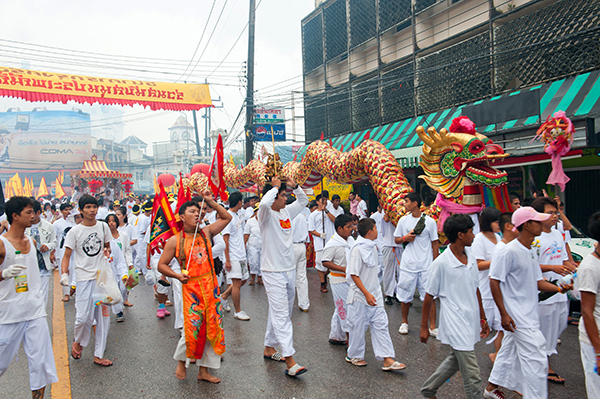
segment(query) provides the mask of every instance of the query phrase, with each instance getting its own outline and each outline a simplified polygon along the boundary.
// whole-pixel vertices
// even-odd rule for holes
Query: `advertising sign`
[[[272,141],[271,128],[273,131],[274,141],[286,141],[285,128],[285,124],[274,124],[270,125],[255,125],[254,132],[254,141]]]
[[[285,120],[285,110],[283,107],[267,108],[259,106],[254,108],[254,123],[257,124],[263,123],[264,124],[283,124]]]

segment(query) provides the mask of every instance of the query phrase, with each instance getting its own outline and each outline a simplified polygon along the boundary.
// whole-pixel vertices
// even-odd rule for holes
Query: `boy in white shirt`
[[[308,313],[310,304],[309,295],[307,273],[307,251],[306,244],[309,240],[307,215],[305,214],[305,210],[309,212],[308,215],[310,215],[310,211],[305,207],[292,221],[292,230],[293,246],[296,264],[296,292],[298,299],[298,305],[300,310]]]
[[[334,233],[332,232],[328,232],[327,226],[329,210],[326,209],[327,200],[324,196],[317,199],[317,210],[311,213],[308,219],[308,228],[309,232],[313,237],[313,241],[315,253],[315,267],[318,271],[322,293],[326,293],[328,292],[326,279],[325,280],[328,269],[322,266],[322,259],[323,249],[330,237],[329,233]]]
[[[479,399],[481,395],[481,378],[474,347],[475,343],[489,335],[489,330],[478,284],[478,275],[477,260],[466,247],[470,247],[474,239],[473,229],[474,223],[468,215],[454,214],[446,220],[443,227],[445,234],[451,244],[431,265],[425,300],[423,304],[423,309],[420,334],[421,342],[426,343],[430,335],[428,325],[429,319],[428,315],[435,296],[440,299],[440,323],[438,337],[442,343],[451,346],[452,352],[448,357],[426,381],[421,388],[421,393],[428,398],[435,397],[439,388],[443,384],[458,371],[460,371],[465,391],[465,397],[469,399]]]
[[[388,327],[388,317],[383,306],[383,298],[378,278],[378,256],[375,241],[378,235],[374,219],[364,218],[358,222],[359,237],[351,251],[346,273],[351,277],[347,300],[347,324],[349,332],[349,343],[347,352],[346,361],[356,366],[367,366],[364,359],[365,347],[365,329],[370,328],[373,349],[376,359],[383,362],[382,370],[387,371],[400,370],[405,369],[405,365],[394,360],[395,354]]]
[[[351,249],[355,241],[351,236],[353,226],[351,217],[347,215],[343,214],[336,218],[335,222],[336,232],[326,246],[323,252],[323,266],[330,270],[329,277],[331,287],[335,306],[334,313],[331,320],[331,328],[329,336],[329,343],[333,345],[346,345],[348,338],[348,329],[346,321],[347,311],[346,301],[348,296],[348,291],[349,283],[345,274]]]
[[[497,389],[500,384],[508,389],[521,392],[524,398],[547,398],[547,384],[548,362],[545,346],[545,339],[540,329],[538,309],[538,290],[550,292],[563,292],[572,289],[572,285],[558,287],[544,280],[535,255],[531,247],[534,239],[542,233],[542,222],[548,219],[550,215],[538,213],[533,208],[525,206],[518,209],[512,214],[512,223],[519,232],[519,237],[505,246],[497,249],[493,256],[490,271],[490,283],[492,294],[500,313],[503,327],[505,332],[501,347],[496,357],[484,394],[484,398],[501,399],[505,395]]]
[[[408,316],[411,302],[414,296],[415,288],[418,288],[421,301],[424,300],[429,269],[432,262],[439,255],[439,245],[436,222],[430,217],[421,214],[421,198],[418,193],[412,192],[406,195],[404,205],[407,212],[398,222],[394,233],[396,245],[407,243],[402,255],[400,266],[400,275],[398,279],[397,298],[401,302],[402,314],[402,323],[399,330],[399,334],[408,334]],[[434,337],[438,334],[435,325],[436,315],[435,302],[430,313],[430,332]],[[416,234],[414,230],[422,216],[424,217],[425,226],[420,234]]]

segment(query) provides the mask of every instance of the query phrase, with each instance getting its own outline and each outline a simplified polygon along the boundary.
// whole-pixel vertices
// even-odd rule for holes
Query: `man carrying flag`
[[[219,134],[218,140],[211,164],[208,183],[212,192],[214,193],[215,198],[219,198],[223,200],[227,198],[226,188],[226,184],[224,179],[223,162],[224,158],[223,149],[223,144],[221,135]]]

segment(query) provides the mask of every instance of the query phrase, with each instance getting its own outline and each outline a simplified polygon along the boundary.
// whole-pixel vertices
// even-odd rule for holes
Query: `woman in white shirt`
[[[110,214],[106,217],[106,221],[109,227],[114,240],[117,244],[123,253],[128,270],[134,269],[133,268],[132,252],[130,244],[130,240],[126,233],[118,231],[119,220],[115,214]],[[123,305],[129,307],[133,306],[128,300],[129,292],[123,283],[120,280],[119,287],[123,296]],[[123,311],[116,313],[118,322],[123,322]]]

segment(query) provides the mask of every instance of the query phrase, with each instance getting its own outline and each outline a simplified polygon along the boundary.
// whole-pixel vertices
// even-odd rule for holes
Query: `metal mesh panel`
[[[415,0],[415,13],[422,11],[427,8],[439,1],[440,0]]]
[[[305,139],[307,143],[319,139],[322,132],[327,135],[326,116],[326,101],[324,95],[311,97],[305,96]]]
[[[352,131],[362,130],[380,124],[379,95],[379,80],[376,76],[376,78],[355,84],[352,87]]]
[[[485,32],[474,37],[439,51],[417,59],[417,105],[419,114],[430,112],[484,98],[492,94],[491,83],[490,47],[489,33]]]
[[[350,27],[350,48],[355,47],[370,39],[374,38],[376,34],[376,0],[350,0],[349,3]]]
[[[304,24],[302,28],[303,52],[303,65],[305,73],[313,70],[323,64],[323,35],[322,31],[323,25],[322,14],[318,14],[312,19]]]
[[[382,32],[390,28],[411,17],[411,0],[379,0],[380,31]]]
[[[334,2],[324,10],[325,25],[326,61],[329,61],[342,54],[347,52],[348,41],[346,12],[346,0],[338,0]]]
[[[382,124],[388,123],[414,116],[414,74],[413,63],[408,63],[382,75],[382,119]]]
[[[328,133],[327,137],[331,137],[350,132],[352,128],[350,100],[350,95],[346,87],[344,90],[334,94],[327,95],[327,111]]]
[[[495,87],[498,92],[512,89],[521,86],[527,86],[562,77],[566,77],[597,68],[600,64],[600,2],[585,0],[563,0],[509,22],[494,29],[495,41]]]

